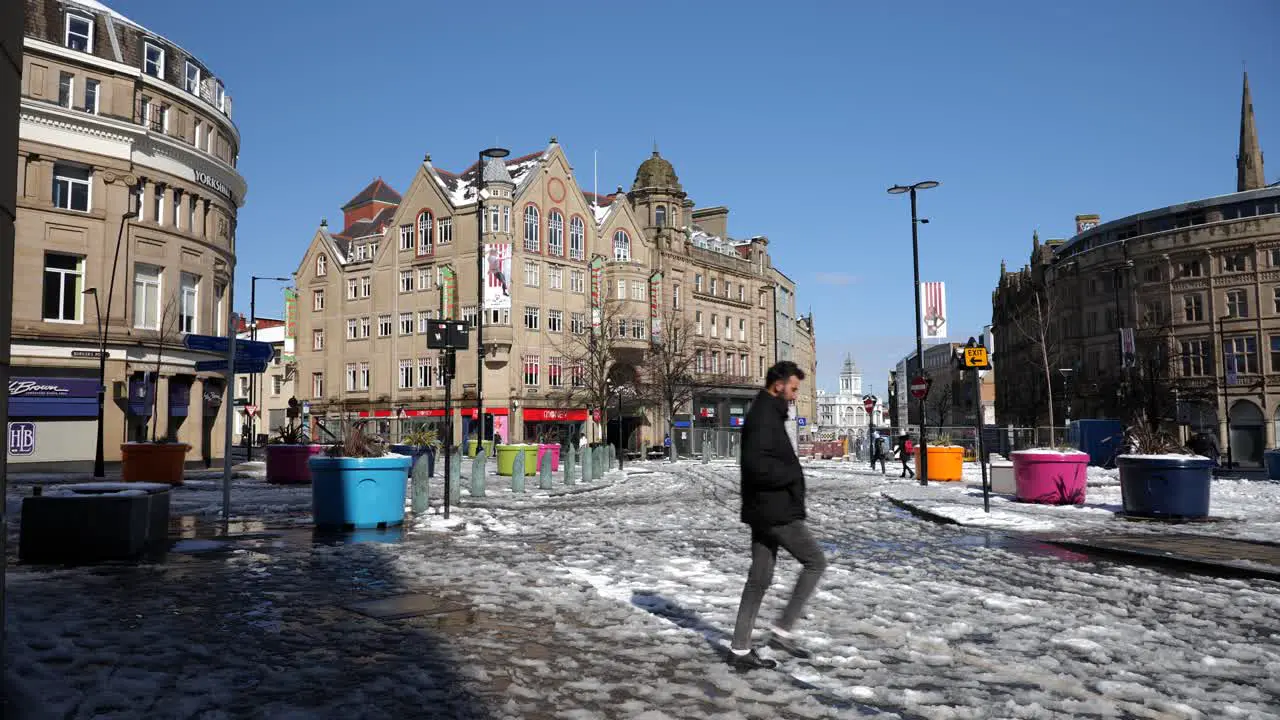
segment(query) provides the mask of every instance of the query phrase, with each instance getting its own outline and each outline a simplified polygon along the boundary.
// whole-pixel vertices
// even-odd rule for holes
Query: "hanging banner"
[[[660,301],[662,297],[662,273],[658,271],[650,275],[649,282],[650,328],[651,342],[657,344],[661,342],[661,330]]]
[[[298,291],[293,288],[286,288],[284,292],[285,306],[285,328],[284,347],[282,353],[282,361],[287,364],[295,363],[295,341],[297,334],[298,312]]]
[[[589,263],[591,294],[591,316],[592,334],[600,335],[602,320],[602,313],[604,297],[603,277],[604,259],[600,256],[595,256]]]
[[[511,307],[510,287],[512,258],[512,246],[509,242],[499,244],[485,244],[485,251],[486,268],[483,306],[483,310],[507,309]]]
[[[441,281],[440,286],[442,319],[456,319],[458,299],[456,274],[452,266],[447,265],[440,268]],[[486,308],[488,308],[488,295],[486,291]],[[507,308],[510,304],[510,299],[508,295],[507,299]]]
[[[920,285],[921,303],[923,311],[921,334],[924,338],[937,339],[944,339],[947,335],[947,314],[945,290],[945,282],[925,282]]]

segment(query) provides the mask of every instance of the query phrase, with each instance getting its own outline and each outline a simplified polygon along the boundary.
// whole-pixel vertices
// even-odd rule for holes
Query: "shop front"
[[[509,409],[505,407],[485,407],[483,428],[476,418],[476,408],[472,406],[461,408],[462,422],[462,434],[464,443],[476,437],[477,432],[483,432],[483,440],[495,440],[499,443],[511,442],[509,419]]]
[[[370,430],[394,443],[402,442],[403,438],[412,433],[425,430],[434,430],[443,442],[445,417],[444,408],[397,408],[396,410],[386,409],[364,410],[356,412],[357,419],[371,421]]]
[[[7,433],[9,462],[15,465],[53,463],[63,464],[84,462],[93,463],[96,447],[98,380],[96,376],[74,375],[60,376],[24,374],[24,368],[15,368],[7,389],[9,401],[9,418]]]
[[[588,415],[586,409],[536,408],[524,408],[522,412],[524,427],[524,441],[528,443],[567,445],[571,443],[576,443],[583,432]]]

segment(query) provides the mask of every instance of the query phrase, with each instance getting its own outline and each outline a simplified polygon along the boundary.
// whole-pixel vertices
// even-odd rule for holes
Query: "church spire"
[[[1238,176],[1237,181],[1237,192],[1262,188],[1266,186],[1263,167],[1263,155],[1260,148],[1247,73],[1244,73],[1239,144],[1237,159]]]

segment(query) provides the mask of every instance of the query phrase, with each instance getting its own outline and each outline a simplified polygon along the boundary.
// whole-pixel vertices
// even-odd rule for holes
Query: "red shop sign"
[[[557,409],[525,408],[523,412],[525,422],[542,421],[586,421],[588,412],[584,409]]]
[[[505,416],[509,415],[509,409],[504,407],[502,408],[485,408],[484,412],[487,414],[497,416]],[[462,410],[462,416],[467,418],[474,419],[476,418],[476,411],[474,407],[470,407]]]
[[[407,409],[404,414],[407,417],[444,417],[445,413],[443,409]]]

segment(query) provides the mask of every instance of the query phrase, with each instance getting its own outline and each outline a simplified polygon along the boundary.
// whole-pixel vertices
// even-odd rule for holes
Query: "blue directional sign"
[[[267,362],[257,362],[243,358],[238,358],[235,367],[235,374],[257,374],[265,372],[267,368]],[[197,361],[194,368],[199,372],[225,372],[228,367],[226,360],[209,360],[207,361]]]
[[[807,424],[807,417],[797,417],[797,423],[798,427],[805,427]]]
[[[229,349],[229,337],[189,334],[184,337],[184,345],[188,350],[225,355]],[[274,354],[274,349],[270,343],[248,340],[236,340],[236,358],[264,361],[271,359]]]

